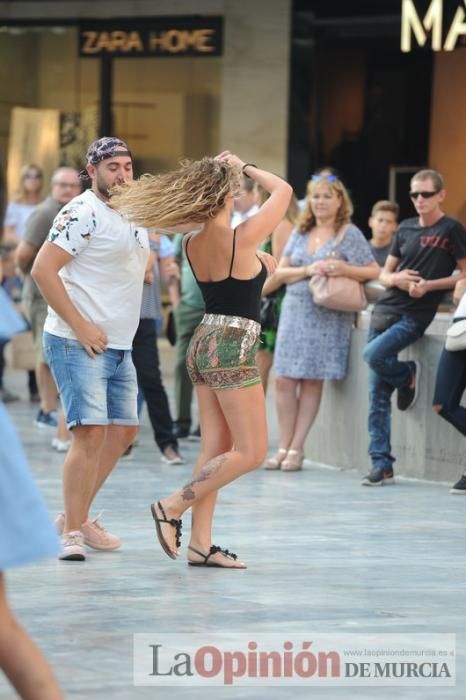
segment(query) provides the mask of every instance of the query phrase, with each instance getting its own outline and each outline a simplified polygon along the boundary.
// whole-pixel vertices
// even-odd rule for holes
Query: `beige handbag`
[[[355,280],[345,276],[330,277],[323,275],[313,275],[309,282],[309,288],[315,304],[333,310],[347,312],[359,312],[363,310],[369,305],[365,294],[363,284]],[[334,255],[338,244],[343,240],[347,227],[344,227],[336,237],[334,246],[330,255]]]
[[[319,275],[313,275],[309,282],[309,287],[313,297],[314,303],[325,308],[338,311],[349,312],[359,312],[365,309],[368,304],[364,291],[363,286],[360,282],[344,276],[330,277]]]
[[[452,352],[466,350],[466,320],[460,320],[453,324],[447,329],[446,338],[445,349]]]

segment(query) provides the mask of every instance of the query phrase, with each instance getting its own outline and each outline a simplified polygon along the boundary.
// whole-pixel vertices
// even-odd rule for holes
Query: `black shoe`
[[[455,483],[453,487],[450,489],[450,493],[453,494],[462,494],[466,495],[466,474],[464,474],[457,483]]]
[[[196,441],[200,440],[201,436],[201,433],[200,424],[195,430],[191,432],[188,439],[191,441]]]
[[[420,382],[421,365],[419,361],[410,361],[409,364],[411,368],[411,377],[409,381],[410,385],[414,376],[415,382],[413,387],[408,385],[397,390],[397,408],[401,411],[405,411],[414,406],[417,399]]]
[[[184,464],[185,461],[178,451],[178,445],[169,445],[164,449],[162,453],[161,460],[167,464],[173,465]]]
[[[393,469],[389,468],[374,467],[368,475],[362,480],[361,485],[368,486],[380,486],[384,484],[394,484],[394,474]]]
[[[173,434],[176,439],[181,439],[188,438],[190,433],[189,428],[187,428],[183,427],[178,424],[175,423],[173,426],[173,431],[172,429]]]
[[[130,444],[126,449],[121,456],[121,459],[130,457],[133,449],[133,444]]]

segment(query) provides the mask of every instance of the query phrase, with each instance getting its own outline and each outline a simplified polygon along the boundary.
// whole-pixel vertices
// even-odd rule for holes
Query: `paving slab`
[[[371,489],[361,487],[357,472],[319,468],[307,462],[302,472],[287,473],[259,470],[245,476],[220,493],[215,521],[215,542],[235,552],[250,566],[246,571],[188,568],[183,557],[175,562],[164,555],[157,542],[148,504],[181,484],[189,476],[199,448],[198,443],[183,440],[180,447],[187,464],[176,466],[163,465],[144,415],[139,444],[129,458],[120,461],[95,503],[95,515],[102,509],[104,526],[122,537],[123,547],[117,552],[90,552],[85,563],[49,561],[7,573],[11,602],[19,618],[42,647],[55,669],[68,699],[143,700],[150,698],[270,698],[355,699],[458,700],[466,698],[466,532],[465,519],[466,499],[450,495],[445,484],[401,480],[393,486]],[[276,633],[285,640],[299,634],[316,640],[322,634],[404,635],[457,634],[457,686],[452,688],[420,687],[403,688],[391,687],[134,687],[133,682],[133,634],[176,635],[181,641],[192,633],[207,642],[225,633],[262,637]],[[52,514],[61,509],[61,472],[63,457],[50,449],[51,433],[32,426],[36,407],[24,401],[8,405],[23,440],[35,476]],[[163,345],[163,364],[170,397],[173,389],[173,354]],[[25,394],[23,374],[8,372],[7,385]],[[277,443],[272,392],[268,400],[272,445]],[[16,697],[0,677],[0,700]],[[185,517],[183,539],[188,540],[189,518]]]

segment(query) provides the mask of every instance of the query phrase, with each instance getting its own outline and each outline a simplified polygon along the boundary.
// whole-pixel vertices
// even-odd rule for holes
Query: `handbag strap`
[[[339,245],[341,244],[344,239],[346,233],[349,228],[349,224],[344,224],[340,229],[335,237],[333,246],[329,254],[330,255],[334,254]]]

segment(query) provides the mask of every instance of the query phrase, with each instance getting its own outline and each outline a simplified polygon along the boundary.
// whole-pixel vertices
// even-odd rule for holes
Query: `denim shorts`
[[[91,359],[79,341],[58,336],[44,332],[43,342],[45,359],[51,370],[58,388],[68,428],[72,428],[79,425],[138,425],[137,402],[137,385],[136,372],[132,361],[131,350],[109,349]]]
[[[186,363],[189,376],[194,385],[205,385],[214,390],[237,389],[259,384],[261,380],[256,363],[256,354],[259,347],[260,324],[255,321],[241,317],[212,314],[205,314],[200,324],[195,330],[188,349]]]

